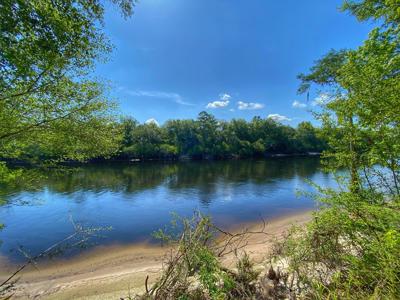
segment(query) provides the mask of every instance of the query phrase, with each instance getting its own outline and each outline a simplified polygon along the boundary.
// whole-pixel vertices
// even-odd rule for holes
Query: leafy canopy
[[[307,75],[299,75],[302,81],[299,92],[308,92],[315,85],[324,90],[326,102],[322,106],[322,112],[316,115],[322,120],[324,134],[328,143],[328,149],[325,153],[327,166],[334,172],[345,168],[351,176],[339,179],[340,190],[318,188],[316,199],[321,206],[307,227],[294,229],[287,240],[283,242],[280,254],[288,258],[290,274],[298,279],[294,293],[309,299],[398,299],[400,282],[400,128],[400,2],[396,0],[378,1],[365,0],[363,1],[346,1],[342,8],[352,13],[361,20],[379,20],[378,26],[370,32],[368,39],[357,49],[342,51],[332,51],[316,62]]]
[[[89,76],[96,62],[105,58],[112,48],[102,31],[104,12],[104,1],[64,0],[60,1],[44,0],[5,0],[0,3],[0,142],[0,155],[4,158],[21,158],[28,148],[35,147],[58,159],[83,159],[112,151],[111,143],[113,136],[111,105],[104,95],[104,84]],[[134,3],[130,0],[115,0],[125,18],[131,14]]]

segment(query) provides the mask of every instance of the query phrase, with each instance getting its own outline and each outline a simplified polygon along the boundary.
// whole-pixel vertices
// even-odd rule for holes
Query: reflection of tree
[[[177,172],[174,177],[174,180],[169,181],[169,188],[174,189],[198,187],[207,189],[211,189],[216,181],[223,181],[229,183],[237,183],[250,181],[256,184],[262,184],[272,180],[289,179],[297,175],[303,177],[312,175],[319,166],[319,158],[283,158],[281,159],[257,160],[217,161],[219,162],[193,162],[182,164],[178,164]]]
[[[49,178],[45,183],[48,188],[57,192],[70,193],[80,190],[90,190],[94,192],[110,191],[131,193],[155,187],[161,184],[170,176],[175,173],[176,165],[159,163],[155,164],[151,163],[141,163],[133,165],[110,164],[104,165],[92,165],[79,168],[67,173],[58,173],[54,176],[49,176]]]
[[[163,185],[172,190],[178,191],[182,189],[195,188],[199,190],[199,196],[203,205],[208,205],[211,200],[209,196],[215,194],[219,182],[227,184],[233,183],[250,182],[257,185],[293,178],[295,176],[308,177],[314,174],[319,165],[319,158],[285,158],[257,160],[217,161],[212,162],[198,161],[175,163],[154,163],[148,162],[128,165],[124,164],[89,165],[78,168],[63,170],[65,171],[53,170],[47,171],[47,178],[42,178],[36,188],[41,189],[46,187],[51,191],[59,193],[74,193],[80,191],[91,191],[96,193],[107,191],[127,193],[133,193]]]

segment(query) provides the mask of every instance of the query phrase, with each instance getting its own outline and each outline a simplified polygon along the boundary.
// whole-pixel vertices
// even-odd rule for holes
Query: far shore
[[[236,156],[224,157],[192,157],[184,156],[165,158],[120,158],[116,157],[108,158],[93,159],[88,161],[78,161],[72,160],[66,161],[62,161],[56,164],[63,166],[81,166],[86,165],[108,163],[128,163],[126,164],[149,162],[185,162],[208,161],[219,161],[242,160],[260,159],[279,158],[304,157],[320,157],[322,153],[318,152],[310,152],[306,153],[267,153],[261,156],[245,157]],[[17,160],[13,160],[0,158],[0,161],[4,161],[11,166],[18,167],[33,167],[37,165],[29,161]]]
[[[119,299],[132,294],[143,292],[145,278],[149,275],[149,284],[155,281],[161,270],[164,255],[172,249],[145,243],[127,245],[100,246],[73,259],[56,261],[51,263],[40,263],[36,269],[31,266],[22,273],[13,299],[31,299],[39,297],[41,299]],[[250,237],[247,245],[244,249],[250,256],[253,261],[260,266],[264,265],[265,260],[275,240],[282,238],[286,231],[294,224],[304,224],[311,219],[311,211],[305,211],[291,214],[267,220],[265,230],[269,234],[255,234]],[[229,230],[236,233],[246,228],[253,231],[259,231],[264,225],[261,221],[236,225]],[[0,258],[0,280],[5,278],[13,268],[6,263],[4,258]],[[234,267],[234,257],[232,253],[224,257],[221,262],[228,267]]]

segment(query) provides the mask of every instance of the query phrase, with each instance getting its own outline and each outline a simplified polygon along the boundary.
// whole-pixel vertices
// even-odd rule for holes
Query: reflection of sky
[[[262,217],[267,219],[280,215],[310,208],[314,205],[312,200],[302,196],[295,196],[298,190],[311,191],[311,187],[304,181],[308,179],[323,186],[333,186],[332,177],[319,171],[316,164],[305,165],[299,168],[296,161],[290,170],[288,163],[248,163],[226,162],[224,163],[212,163],[204,170],[197,173],[192,172],[192,166],[188,165],[188,172],[182,170],[176,174],[169,174],[163,179],[157,179],[153,184],[145,183],[146,188],[135,188],[128,193],[125,184],[116,184],[119,188],[104,186],[96,186],[92,183],[78,188],[63,192],[58,182],[45,184],[43,188],[36,192],[21,192],[13,196],[12,204],[0,208],[0,218],[7,226],[0,234],[0,238],[4,243],[0,249],[1,252],[6,253],[19,245],[23,245],[34,252],[38,251],[66,236],[72,232],[72,226],[68,220],[71,215],[76,222],[95,227],[102,226],[112,226],[113,230],[105,233],[108,238],[100,240],[101,243],[125,242],[147,239],[154,230],[164,227],[171,219],[171,211],[189,217],[196,209],[211,215],[217,224],[226,226],[243,222],[253,221]],[[229,164],[238,164],[224,173],[218,170],[229,167]],[[105,168],[102,173],[95,175],[107,176],[112,171]],[[115,174],[123,171],[121,167],[113,170]],[[30,205],[16,205],[20,202],[30,202]],[[144,172],[154,179],[154,172]],[[58,192],[51,188],[51,184],[58,187]],[[242,170],[246,170],[242,175],[237,173]],[[104,177],[102,183],[106,182]],[[180,173],[183,177],[179,178]]]

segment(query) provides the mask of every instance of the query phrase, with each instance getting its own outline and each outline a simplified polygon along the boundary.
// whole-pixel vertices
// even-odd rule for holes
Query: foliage
[[[325,190],[317,199],[326,206],[314,214],[313,220],[304,228],[294,228],[289,235],[278,247],[273,259],[287,261],[289,265],[288,272],[290,276],[296,279],[296,283],[286,288],[294,294],[313,299],[329,298],[336,299],[396,299],[400,297],[398,288],[400,277],[400,263],[399,259],[400,251],[400,208],[398,200],[388,201],[381,195],[368,191],[358,194],[350,192],[339,192],[331,190]]]
[[[329,146],[324,155],[326,165],[332,172],[344,168],[348,170],[349,177],[345,178],[338,190],[319,188],[316,200],[320,207],[306,228],[294,228],[277,249],[273,259],[280,260],[287,266],[287,276],[291,278],[285,288],[294,296],[313,299],[398,299],[400,282],[400,193],[399,189],[400,159],[399,112],[400,78],[400,54],[399,1],[373,1],[346,1],[343,6],[343,10],[348,10],[362,20],[371,19],[383,19],[381,26],[371,31],[367,40],[358,49],[339,52],[332,52],[317,62],[310,74],[300,76],[302,83],[299,92],[309,91],[313,84],[330,88],[326,95],[322,113],[317,116],[323,121],[322,133],[325,137]],[[338,59],[332,59],[332,53],[341,53]]]
[[[159,238],[164,242],[175,245],[178,249],[176,253],[172,253],[167,262],[166,268],[161,277],[148,292],[148,296],[157,299],[190,299],[192,293],[197,294],[207,294],[213,299],[219,299],[224,298],[234,285],[233,281],[229,274],[224,271],[214,253],[210,244],[215,233],[209,218],[196,213],[193,218],[190,219],[175,217],[172,222],[171,232],[161,230],[155,233],[155,237]],[[201,286],[195,291],[190,291],[190,277],[198,276],[197,277]],[[176,233],[176,229],[181,229],[177,232]]]
[[[268,154],[281,153],[291,154],[296,153],[320,152],[326,148],[326,144],[320,134],[320,130],[316,128],[309,122],[301,122],[296,129],[273,121],[269,119],[253,118],[249,123],[242,119],[234,119],[230,121],[217,121],[213,115],[201,111],[197,120],[169,120],[162,128],[154,124],[139,124],[135,119],[124,119],[121,124],[123,135],[120,156],[121,158],[162,159],[173,159],[179,156],[187,156],[193,158],[201,158],[260,157]]]
[[[354,15],[361,21],[372,19],[377,20],[382,19],[386,25],[398,25],[400,21],[400,4],[398,0],[345,0],[342,6],[342,11],[350,11]]]
[[[309,70],[312,71],[308,74],[299,74],[297,79],[301,80],[301,84],[298,90],[299,93],[303,93],[309,90],[311,86],[311,83],[316,83],[324,86],[328,86],[337,82],[337,78],[340,67],[345,63],[347,51],[343,50],[338,51],[332,50],[322,58],[316,61],[314,66]]]
[[[0,154],[3,159],[18,159],[39,161],[44,158],[63,160],[68,159],[81,160],[102,155],[107,155],[114,150],[116,131],[112,124],[113,116],[111,103],[104,95],[104,83],[89,77],[90,73],[96,61],[103,59],[111,50],[111,46],[102,32],[102,24],[104,13],[104,3],[100,1],[92,1],[70,0],[66,1],[34,0],[27,1],[13,0],[5,0],[0,3],[0,95]],[[116,0],[112,2],[120,6],[122,13],[126,16],[131,15],[133,2],[129,0]]]
[[[328,141],[330,151],[326,153],[332,168],[346,167],[350,170],[353,188],[359,188],[362,183],[359,172],[363,171],[363,178],[371,187],[376,184],[377,177],[382,180],[395,183],[391,188],[389,183],[385,183],[385,187],[391,189],[394,194],[399,194],[399,169],[400,146],[398,142],[400,137],[399,122],[400,66],[400,28],[375,28],[370,34],[368,39],[358,49],[346,52],[346,59],[342,61],[335,72],[335,81],[329,82],[337,91],[331,94],[328,102],[324,104],[324,111],[319,117],[323,123],[322,133]],[[324,81],[324,77],[320,77],[313,69],[308,78],[313,78],[311,82],[319,84]],[[390,174],[390,181],[387,174],[383,175],[380,168],[386,169]],[[317,68],[324,68],[326,72],[330,72],[331,68],[326,69],[323,64],[319,64]]]
[[[237,242],[243,240],[250,232],[246,231],[242,233],[234,234],[223,231],[211,223],[211,219],[196,212],[192,218],[183,218],[175,215],[169,228],[157,231],[154,236],[173,247],[165,262],[165,266],[160,277],[153,286],[149,288],[146,283],[146,294],[136,297],[136,299],[260,299],[264,298],[260,287],[256,285],[260,273],[254,270],[254,265],[246,253],[237,259],[237,271],[235,272],[224,267],[220,261],[221,255],[238,251]],[[220,240],[216,238],[217,231],[228,238]],[[228,253],[227,248],[233,248]]]

